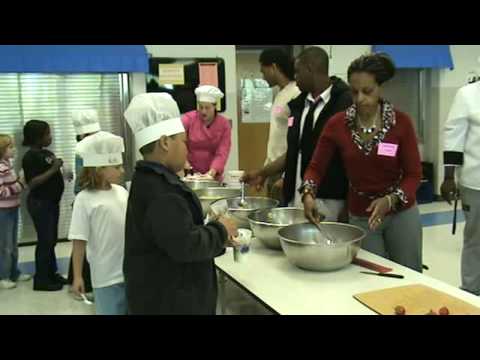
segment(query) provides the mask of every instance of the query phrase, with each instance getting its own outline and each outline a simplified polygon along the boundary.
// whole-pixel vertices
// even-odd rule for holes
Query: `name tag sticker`
[[[398,145],[397,144],[385,143],[380,143],[378,147],[378,155],[386,156],[391,157],[395,157],[397,153],[398,147]]]
[[[289,117],[288,120],[288,127],[292,127],[294,122],[294,117]]]
[[[282,106],[276,105],[275,107],[274,105],[273,111],[274,115],[278,116],[282,115],[283,111],[284,113],[284,108]]]

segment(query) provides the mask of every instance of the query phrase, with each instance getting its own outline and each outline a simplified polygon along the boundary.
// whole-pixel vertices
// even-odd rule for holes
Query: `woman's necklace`
[[[367,135],[371,134],[376,131],[377,125],[377,121],[379,117],[379,112],[378,110],[375,114],[374,118],[373,116],[373,121],[371,121],[369,122],[373,125],[369,126],[364,126],[359,115],[357,113],[357,117],[360,130],[362,133]]]

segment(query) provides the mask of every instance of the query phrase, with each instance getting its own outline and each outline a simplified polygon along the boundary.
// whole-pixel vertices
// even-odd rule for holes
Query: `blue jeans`
[[[19,209],[18,208],[0,208],[0,280],[7,280],[16,281],[20,275],[20,271],[18,269],[18,248],[17,239],[18,225]]]
[[[109,286],[98,288],[94,288],[95,306],[97,315],[127,315],[127,303],[126,298],[125,283],[120,283]]]

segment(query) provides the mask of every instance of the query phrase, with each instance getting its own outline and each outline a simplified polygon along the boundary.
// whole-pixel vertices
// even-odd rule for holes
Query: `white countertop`
[[[363,250],[358,253],[358,257],[393,269],[392,273],[404,275],[405,279],[399,279],[363,274],[359,271],[372,271],[352,264],[342,270],[331,272],[311,272],[300,269],[289,263],[283,252],[267,249],[256,239],[254,239],[248,257],[244,263],[237,263],[233,261],[233,249],[227,249],[226,254],[215,259],[216,266],[278,313],[284,315],[367,315],[376,313],[354,299],[353,295],[364,292],[405,285],[418,284],[426,285],[456,297],[480,308],[480,298],[464,291]]]

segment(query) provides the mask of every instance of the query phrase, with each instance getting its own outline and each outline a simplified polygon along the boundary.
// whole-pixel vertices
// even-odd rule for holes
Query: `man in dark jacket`
[[[301,185],[304,173],[311,159],[318,140],[327,121],[338,112],[345,111],[352,103],[352,98],[350,90],[347,84],[338,77],[328,77],[329,65],[328,54],[319,47],[312,47],[304,50],[297,58],[295,64],[295,74],[297,85],[302,92],[299,96],[287,104],[290,110],[289,127],[287,135],[287,152],[282,156],[262,169],[247,173],[242,180],[261,188],[268,177],[285,172],[283,188],[284,206],[290,206],[303,207],[298,189]],[[317,192],[317,204],[320,212],[324,214],[329,221],[346,221],[348,217],[345,199],[348,191],[348,183],[342,161],[339,153],[337,153],[328,170],[326,178]]]
[[[224,253],[225,247],[235,245],[233,237],[237,235],[236,225],[230,219],[222,218],[204,225],[202,206],[197,197],[181,180],[175,173],[183,169],[187,154],[186,139],[177,104],[169,94],[152,93],[135,96],[124,115],[135,135],[136,146],[145,159],[138,162],[132,181],[127,210],[124,269],[129,314],[216,314],[217,286],[214,258]]]

